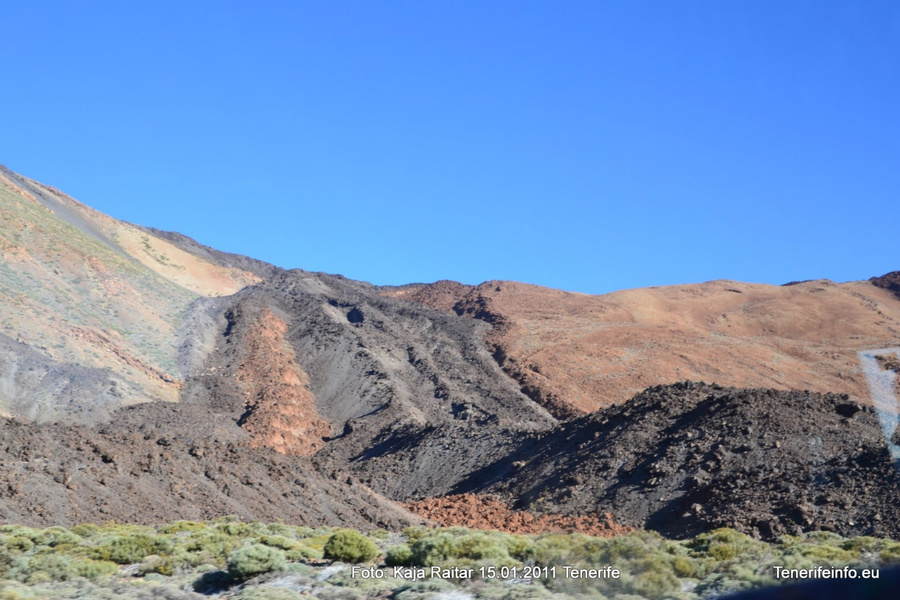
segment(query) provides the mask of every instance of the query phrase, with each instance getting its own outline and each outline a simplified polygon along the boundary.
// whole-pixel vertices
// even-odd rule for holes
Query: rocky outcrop
[[[517,449],[458,487],[458,491],[494,493],[521,506],[539,507],[547,512],[579,515],[612,509],[619,523],[656,530],[668,536],[683,537],[720,527],[729,527],[767,539],[819,528],[846,536],[868,535],[896,538],[900,535],[900,477],[875,410],[843,395],[824,395],[808,392],[738,389],[688,382],[675,385],[650,388],[626,403],[563,424],[550,433],[521,440]]]

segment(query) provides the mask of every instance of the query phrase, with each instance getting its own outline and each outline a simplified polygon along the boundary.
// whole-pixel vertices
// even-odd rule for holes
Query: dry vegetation
[[[11,525],[0,526],[0,598],[7,600],[31,598],[200,598],[204,596],[280,600],[305,598],[355,600],[370,597],[429,600],[441,598],[450,592],[485,600],[542,599],[589,595],[596,599],[699,600],[731,591],[775,584],[773,565],[804,569],[817,565],[864,568],[878,567],[900,561],[900,543],[876,538],[846,538],[822,532],[799,537],[787,536],[771,545],[724,528],[680,542],[642,531],[602,539],[578,534],[516,535],[456,528],[439,529],[409,528],[395,534],[381,529],[364,534],[351,530],[313,529],[277,523],[246,523],[224,519],[210,522],[181,521],[152,528],[114,524],[36,529]],[[622,572],[619,578],[570,580],[563,575],[563,565],[579,568],[613,567]],[[431,567],[473,569],[471,578],[415,578],[415,569]],[[509,582],[513,572],[521,574],[524,566],[557,567],[556,574]],[[346,563],[363,563],[384,568],[383,577],[355,578]]]

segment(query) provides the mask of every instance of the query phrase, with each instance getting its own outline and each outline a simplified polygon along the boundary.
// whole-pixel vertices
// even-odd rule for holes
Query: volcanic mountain
[[[864,349],[900,347],[900,308],[897,277],[896,273],[868,281],[837,283],[826,280],[795,282],[779,286],[723,281],[619,291],[599,296],[573,293],[513,282],[495,281],[472,287],[449,281],[387,289],[383,293],[492,324],[486,339],[503,370],[518,382],[527,394],[559,417],[568,417],[626,401],[649,386],[686,380],[708,381],[734,387],[790,389],[849,394],[858,401],[867,402],[870,394],[857,354]]]
[[[148,522],[181,517],[199,519],[228,514],[320,524],[392,527],[423,520],[397,503],[461,493],[491,494],[513,506],[574,517],[608,512],[626,525],[657,528],[676,535],[728,524],[764,537],[799,528],[900,535],[891,506],[900,506],[886,431],[871,404],[859,351],[882,348],[879,376],[897,378],[890,348],[900,347],[900,300],[895,291],[896,275],[840,284],[822,280],[777,286],[721,281],[588,296],[506,281],[470,286],[450,282],[386,288],[327,274],[284,269],[203,246],[188,237],[116,221],[49,187],[2,169],[0,179],[0,423],[0,521],[46,524],[113,519]],[[791,485],[761,495],[751,490],[766,488],[763,464],[777,464]],[[838,512],[814,508],[850,500],[875,508]],[[833,499],[823,501],[822,485],[841,482]],[[738,486],[732,495],[717,492],[726,481]]]

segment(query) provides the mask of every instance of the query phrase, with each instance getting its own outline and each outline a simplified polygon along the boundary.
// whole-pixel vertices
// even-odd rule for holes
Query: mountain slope
[[[374,489],[398,500],[413,494],[442,494],[474,469],[492,460],[496,439],[552,427],[556,420],[524,395],[494,362],[483,339],[485,324],[380,295],[373,286],[328,275],[289,270],[231,296],[215,302],[213,346],[195,377],[188,380],[183,394],[195,404],[207,404],[215,411],[230,413],[241,426],[256,433],[258,443],[301,454],[317,451],[316,460],[335,469],[349,468]],[[294,440],[292,448],[283,444],[286,437]],[[261,345],[274,350],[257,352]],[[330,439],[323,448],[322,435]]]
[[[56,190],[0,168],[0,345],[0,413],[38,420],[69,418],[88,420],[100,418],[119,405],[152,400],[177,401],[182,377],[178,362],[182,318],[198,297],[227,295],[261,279],[247,270],[220,266],[183,250],[162,238],[99,213]]]
[[[385,294],[492,323],[487,339],[504,370],[518,381],[530,396],[559,416],[570,416],[625,401],[647,387],[684,380],[702,380],[730,386],[796,389],[849,394],[859,401],[868,401],[867,383],[856,354],[863,349],[900,347],[900,302],[889,288],[890,275],[870,282],[835,283],[822,280],[779,286],[723,281],[622,291],[598,296],[571,293],[514,282],[491,282],[469,287],[451,281],[384,289]]]
[[[454,491],[492,493],[532,509],[576,515],[602,513],[612,509],[618,523],[656,530],[668,536],[682,537],[726,526],[768,539],[820,528],[846,535],[900,536],[900,473],[889,450],[877,411],[843,396],[772,390],[746,390],[691,382],[650,388],[623,404],[566,422],[548,433],[522,438],[511,452],[487,468],[476,471]]]
[[[181,235],[133,226],[101,214],[52,189],[2,169],[0,183],[0,521],[45,524],[116,519],[142,522],[238,514],[247,519],[394,527],[419,521],[395,502],[466,492],[494,494],[536,513],[563,512],[573,517],[611,512],[619,522],[681,535],[730,524],[765,538],[812,528],[900,536],[896,474],[886,437],[896,442],[892,417],[867,406],[866,376],[890,393],[898,383],[895,349],[900,345],[900,309],[896,272],[867,282],[812,281],[778,287],[724,281],[587,296],[505,281],[468,286],[450,282],[385,289],[333,275],[283,270],[246,257],[216,251]],[[889,349],[870,357],[863,374],[858,350]],[[659,386],[689,378],[715,382]]]

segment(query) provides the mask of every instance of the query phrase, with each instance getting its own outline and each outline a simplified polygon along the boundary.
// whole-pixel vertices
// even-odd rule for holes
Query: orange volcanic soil
[[[866,382],[857,360],[858,350],[900,346],[900,302],[895,295],[868,282],[837,283],[819,280],[781,286],[719,281],[697,284],[626,290],[603,295],[577,294],[514,282],[488,282],[474,287],[447,281],[388,290],[384,294],[416,301],[431,307],[488,321],[494,325],[486,338],[505,371],[519,381],[527,393],[557,415],[565,417],[627,400],[649,386],[695,379],[729,386],[808,390],[849,394],[859,401],[868,401]]]

